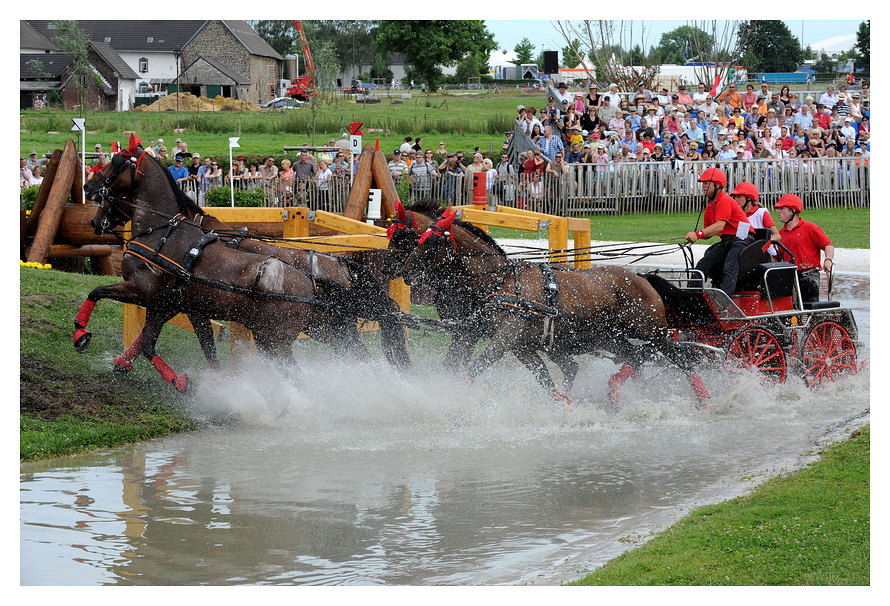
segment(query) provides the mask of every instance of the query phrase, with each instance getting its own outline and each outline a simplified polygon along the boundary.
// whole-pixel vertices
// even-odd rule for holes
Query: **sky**
[[[494,34],[496,42],[501,50],[512,50],[514,46],[526,37],[536,46],[537,50],[561,50],[567,43],[551,21],[495,20],[485,20],[486,27]],[[804,47],[841,35],[855,35],[862,20],[784,20],[792,34],[802,41]],[[634,42],[640,43],[646,51],[651,46],[656,46],[663,34],[690,23],[686,20],[654,20],[650,21],[634,21]],[[641,32],[644,26],[646,30],[644,43]]]

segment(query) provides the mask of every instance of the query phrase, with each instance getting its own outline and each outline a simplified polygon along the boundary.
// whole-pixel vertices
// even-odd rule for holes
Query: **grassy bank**
[[[865,427],[846,441],[828,448],[822,455],[821,461],[793,475],[773,479],[758,487],[749,495],[696,510],[641,547],[622,555],[573,585],[614,585],[679,586],[702,585],[870,585],[870,427]]]
[[[111,373],[110,358],[121,353],[121,304],[111,301],[99,302],[88,325],[94,336],[86,354],[76,354],[72,343],[73,319],[88,292],[98,285],[116,282],[119,278],[77,275],[52,270],[21,268],[20,277],[20,459],[29,460],[58,456],[157,437],[194,428],[195,424],[184,417],[182,396],[162,381],[144,359],[136,363],[130,376],[118,377]],[[162,335],[159,347],[174,368],[195,367],[203,360],[192,336],[179,329],[169,327]]]

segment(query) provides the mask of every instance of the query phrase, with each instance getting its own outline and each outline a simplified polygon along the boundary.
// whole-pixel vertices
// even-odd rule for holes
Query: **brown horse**
[[[648,360],[662,355],[685,371],[700,403],[710,396],[692,366],[692,355],[670,338],[663,302],[648,281],[626,269],[612,266],[578,270],[567,267],[513,262],[489,235],[474,226],[456,220],[457,209],[451,209],[426,229],[397,272],[408,284],[424,280],[446,287],[450,284],[463,283],[481,295],[481,309],[495,331],[484,352],[469,365],[469,378],[477,377],[509,351],[533,372],[542,386],[561,398],[546,367],[537,352],[543,349],[557,361],[579,354],[605,350],[615,355],[623,366],[609,381],[611,400],[618,397],[618,388]],[[637,346],[633,341],[642,341],[646,347]]]
[[[209,318],[237,320],[252,330],[260,351],[291,361],[290,345],[301,331],[343,348],[362,346],[356,331],[356,314],[374,300],[370,283],[355,281],[361,270],[338,273],[334,279],[318,271],[322,264],[306,251],[293,251],[257,242],[270,248],[261,254],[237,250],[223,243],[218,234],[196,225],[189,217],[202,217],[204,212],[179,190],[159,163],[131,145],[131,150],[115,157],[106,169],[86,188],[89,196],[103,203],[91,224],[98,233],[132,219],[134,232],[122,264],[125,281],[109,287],[99,287],[89,294],[75,321],[75,344],[81,352],[89,341],[86,325],[95,302],[104,297],[147,307],[146,324],[141,336],[115,364],[124,367],[141,351],[182,391],[187,379],[175,375],[154,352],[154,344],[163,324],[178,312],[188,313],[206,353],[208,341],[213,350],[212,333],[206,343],[202,333],[209,332]],[[393,319],[384,338],[384,350],[395,364],[408,363],[402,326]],[[282,257],[300,253],[307,257],[308,272]],[[351,277],[360,287],[350,290],[337,283]],[[335,296],[344,292],[352,293],[352,299]]]

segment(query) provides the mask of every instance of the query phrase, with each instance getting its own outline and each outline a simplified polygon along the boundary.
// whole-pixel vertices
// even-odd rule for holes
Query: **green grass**
[[[620,556],[598,571],[572,585],[771,585],[870,585],[870,427],[865,427],[846,441],[828,448],[819,462],[793,475],[773,479],[756,488],[750,495],[698,509],[641,547]]]
[[[49,270],[21,268],[20,276],[20,459],[29,460],[57,456],[151,438],[196,428],[196,424],[184,416],[184,398],[161,379],[145,360],[138,360],[129,376],[121,377],[111,373],[110,357],[121,352],[122,305],[113,301],[101,301],[93,312],[89,326],[94,338],[85,354],[77,354],[72,343],[73,319],[86,295],[96,286],[115,282],[120,278],[81,275]],[[157,347],[174,369],[206,366],[194,335],[170,326],[162,335]]]

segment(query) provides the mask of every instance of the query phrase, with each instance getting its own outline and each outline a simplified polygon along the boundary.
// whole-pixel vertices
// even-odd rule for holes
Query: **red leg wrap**
[[[141,352],[142,346],[143,334],[139,332],[139,334],[132,344],[125,350],[123,356],[126,360],[131,361],[137,358]]]
[[[554,389],[552,393],[552,397],[558,402],[562,403],[568,406],[575,408],[577,407],[573,402],[568,395],[560,391],[561,390]]]
[[[86,328],[87,325],[92,312],[97,302],[87,299],[82,305],[75,318],[75,325],[81,328]]]
[[[699,375],[693,374],[689,376],[689,381],[700,403],[704,403],[710,399],[710,395]]]
[[[220,361],[218,360],[210,360],[209,363],[210,368],[216,371],[220,371],[222,370],[222,366]]]
[[[155,355],[151,360],[151,363],[161,375],[166,382],[174,382],[177,377],[176,373],[167,365],[159,355]]]
[[[620,369],[608,382],[608,385],[613,388],[619,387],[622,385],[634,374],[635,370],[632,366],[625,364]]]

